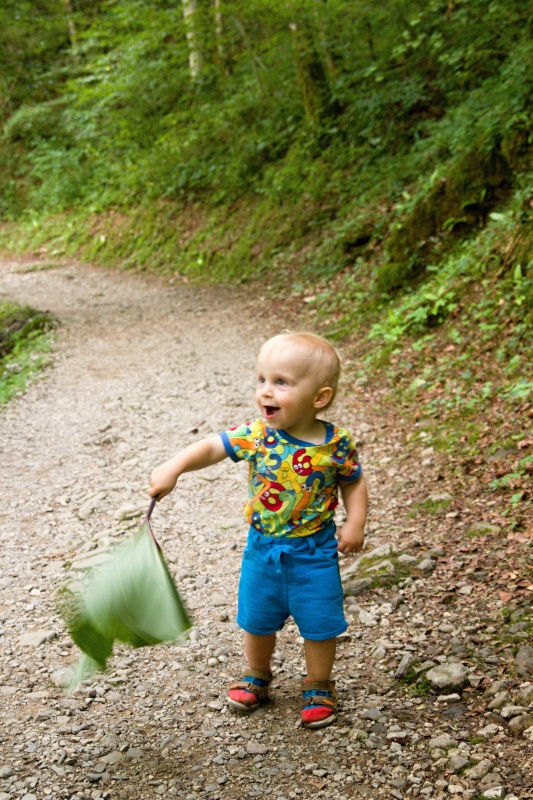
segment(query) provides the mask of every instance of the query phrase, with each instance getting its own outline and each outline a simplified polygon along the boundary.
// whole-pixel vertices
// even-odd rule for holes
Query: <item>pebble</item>
[[[468,683],[468,671],[466,667],[458,662],[446,662],[428,670],[425,676],[430,683],[437,689],[444,692],[451,692],[462,689]]]

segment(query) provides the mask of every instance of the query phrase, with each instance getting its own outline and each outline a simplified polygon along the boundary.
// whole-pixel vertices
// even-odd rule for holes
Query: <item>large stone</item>
[[[137,506],[129,503],[126,503],[118,509],[115,513],[115,518],[119,521],[126,521],[135,519],[142,516],[146,513],[146,508]]]
[[[526,645],[522,645],[519,649],[515,659],[516,672],[520,675],[533,675],[533,646]]]
[[[518,736],[523,733],[530,728],[533,724],[533,715],[526,713],[514,717],[511,719],[508,726],[509,730],[513,735]]]
[[[47,642],[57,637],[57,632],[50,630],[36,630],[34,631],[30,631],[22,635],[19,640],[19,644],[24,647],[38,647]]]
[[[498,535],[501,531],[500,527],[489,523],[480,521],[481,522],[473,523],[468,529],[467,533],[472,536],[483,535]]]
[[[367,573],[380,573],[393,574],[395,571],[395,567],[393,563],[389,559],[385,559],[377,562],[364,567],[364,571]]]
[[[447,734],[443,734],[433,738],[429,741],[428,746],[430,749],[437,748],[446,749],[457,746],[457,740],[452,738]]]
[[[111,558],[109,551],[99,551],[94,554],[88,556],[84,555],[72,561],[71,568],[77,571],[90,570],[100,566]]]
[[[344,589],[345,595],[357,595],[361,593],[372,586],[373,581],[372,578],[360,578],[352,580],[346,582]]]
[[[533,706],[533,684],[529,684],[524,686],[517,692],[516,696],[516,700],[517,704],[525,706]]]
[[[368,612],[364,609],[360,609],[358,617],[359,621],[362,625],[369,627],[376,627],[378,624],[378,620]]]
[[[448,768],[457,773],[463,770],[470,764],[469,759],[459,754],[456,754],[449,759],[448,764]]]
[[[447,662],[431,668],[426,674],[426,677],[433,687],[444,693],[450,693],[456,691],[461,691],[468,681],[468,671],[460,662]]]
[[[382,545],[378,546],[369,552],[365,554],[361,560],[363,562],[373,559],[380,558],[384,558],[394,554],[396,551],[395,546],[389,543],[387,543]]]
[[[418,562],[413,568],[415,570],[423,573],[427,573],[433,571],[436,567],[436,561],[429,557],[425,557],[422,561]]]
[[[465,775],[470,778],[474,781],[479,781],[491,772],[494,768],[493,762],[488,760],[488,758],[484,758],[483,760],[478,762],[475,766],[471,768],[466,770]]]
[[[107,497],[107,493],[102,490],[83,502],[78,511],[78,517],[82,520],[86,520],[100,505]]]

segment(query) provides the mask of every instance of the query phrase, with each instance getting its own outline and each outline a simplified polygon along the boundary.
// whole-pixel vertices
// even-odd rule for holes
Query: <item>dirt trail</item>
[[[350,599],[351,625],[341,644],[337,672],[343,710],[336,726],[313,734],[298,727],[301,645],[291,624],[280,635],[273,702],[250,717],[231,716],[224,701],[226,683],[242,671],[240,635],[233,621],[240,551],[246,532],[240,512],[246,489],[246,470],[228,460],[204,472],[184,476],[178,491],[155,509],[154,527],[196,623],[189,643],[140,651],[118,650],[109,671],[68,698],[61,688],[65,670],[77,657],[54,610],[54,589],[100,558],[108,543],[135,529],[147,504],[146,489],[150,469],[188,442],[253,416],[254,359],[259,343],[279,328],[265,319],[245,291],[197,287],[70,264],[51,265],[14,259],[0,264],[0,291],[21,302],[53,313],[61,320],[53,368],[0,415],[3,503],[0,515],[0,709],[1,719],[0,800],[56,798],[114,798],[140,800],[162,797],[207,798],[268,797],[389,798],[466,796],[502,789],[486,797],[531,797],[527,776],[530,740],[510,737],[501,718],[491,734],[476,736],[477,730],[493,721],[474,684],[456,703],[409,695],[393,677],[403,657],[423,661],[449,652],[453,636],[462,641],[483,627],[470,607],[470,635],[461,630],[461,609],[443,615],[443,608],[427,600],[445,589],[422,570],[405,582],[401,592],[385,588]],[[374,502],[369,527],[370,548],[389,543],[416,551],[412,560],[445,555],[446,528],[438,526],[425,544],[405,514],[406,491],[424,474],[421,465],[397,466],[402,441],[369,406],[363,419],[359,409],[339,404],[338,412],[360,439]],[[501,675],[498,660],[481,665],[459,652],[470,673],[479,673],[483,690]],[[354,559],[344,560],[343,574],[353,573]],[[466,759],[460,769],[453,766],[453,757]]]

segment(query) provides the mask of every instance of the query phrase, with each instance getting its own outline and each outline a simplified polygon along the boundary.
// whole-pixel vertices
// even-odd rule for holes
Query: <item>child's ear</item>
[[[327,406],[331,402],[333,395],[333,389],[330,387],[321,387],[317,392],[314,403],[315,408],[319,409]]]

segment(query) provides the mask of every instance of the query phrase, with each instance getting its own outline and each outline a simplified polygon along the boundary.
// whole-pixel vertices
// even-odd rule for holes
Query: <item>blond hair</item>
[[[300,346],[309,362],[309,368],[312,369],[317,378],[317,388],[331,387],[333,391],[331,399],[324,408],[329,407],[334,400],[337,390],[340,374],[340,359],[333,345],[325,338],[316,334],[307,332],[293,332],[288,330],[271,338],[264,343],[260,351],[287,346],[293,344]]]

